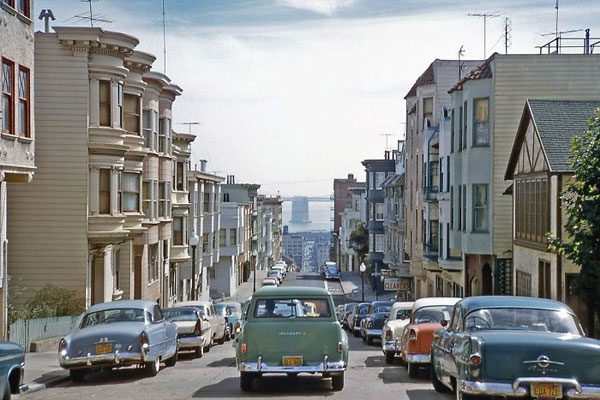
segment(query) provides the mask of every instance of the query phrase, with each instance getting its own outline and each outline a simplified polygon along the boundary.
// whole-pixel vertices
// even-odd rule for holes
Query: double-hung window
[[[376,185],[375,189],[378,190],[382,189],[382,185],[384,180],[385,180],[385,172],[376,172],[375,177],[376,175]]]
[[[375,234],[375,252],[384,252],[385,246],[385,235],[381,234]]]
[[[203,198],[203,211],[207,213],[210,212],[210,193],[205,192]]]
[[[227,246],[226,239],[226,230],[225,228],[221,228],[219,232],[219,237],[220,247],[222,247]]]
[[[182,245],[184,244],[183,233],[183,217],[175,217],[174,216],[172,225],[173,227],[173,245]]]
[[[17,133],[22,136],[26,137],[30,137],[30,74],[28,69],[23,66],[19,67],[18,82],[18,96],[19,100],[18,107],[18,124]]]
[[[176,163],[176,190],[179,191],[183,191],[185,190],[184,181],[184,163],[180,161]]]
[[[467,132],[468,122],[467,124],[468,118],[468,105],[467,101],[465,101],[463,107],[463,149],[467,149]]]
[[[384,219],[384,203],[375,203],[375,220],[379,221],[383,221]]]
[[[140,186],[140,175],[133,173],[122,173],[121,178],[121,208],[123,212],[139,212]]]
[[[111,126],[111,82],[106,80],[99,80],[99,126]]]
[[[153,193],[152,195],[153,186],[151,180],[147,180],[142,182],[142,193],[143,203],[142,205],[144,214],[146,219],[150,220],[154,220],[156,216],[152,215],[153,209],[152,205],[152,201]]]
[[[158,279],[159,275],[158,270],[159,272],[159,252],[158,243],[148,245],[148,283],[154,282]]]
[[[141,106],[140,97],[135,95],[126,93],[124,96],[124,129],[130,133],[134,134],[139,136],[141,132],[140,129],[140,110]]]
[[[159,184],[159,211],[158,216],[161,218],[170,218],[171,190],[171,183],[168,181],[161,181]]]
[[[462,185],[462,193],[463,191],[462,198],[462,230],[466,232],[466,215],[467,199],[467,195],[466,190],[467,186],[466,185]]]
[[[237,228],[230,228],[229,233],[229,245],[232,246],[236,246],[237,244]]]
[[[23,15],[29,18],[30,18],[30,0],[17,0],[17,11]],[[15,0],[10,0],[13,1]]]
[[[424,98],[423,101],[423,126],[425,126],[425,119],[429,120],[430,124],[433,125],[433,98]]]
[[[209,253],[210,248],[209,247],[209,237],[208,233],[204,233],[202,239],[202,245],[203,253]]]
[[[489,143],[489,98],[474,99],[473,110],[473,146],[487,146]]]
[[[171,142],[171,120],[168,118],[159,118],[159,152],[167,154],[170,154]]]
[[[154,110],[148,109],[143,110],[143,124],[144,146],[145,147],[153,151],[156,151],[158,144],[157,140],[158,136],[158,113]]]
[[[122,83],[118,83],[117,88],[117,110],[119,121],[118,125],[122,128],[124,128],[123,117],[123,106],[124,98],[123,85]]]
[[[458,152],[462,151],[463,145],[463,108],[462,105],[459,109],[458,115],[459,119],[458,124]]]
[[[14,63],[6,59],[2,58],[2,80],[1,84],[2,94],[2,104],[0,117],[1,121],[1,125],[0,127],[2,132],[13,134],[14,132],[14,114],[13,110],[14,104]]]
[[[455,128],[455,111],[453,108],[451,111],[451,120],[450,127],[451,125],[450,144],[450,152],[453,153],[454,151]]]
[[[111,212],[110,196],[111,170],[109,169],[100,169],[99,172],[99,211],[98,209],[99,214],[110,214]]]
[[[487,184],[474,184],[473,187],[473,230],[477,232],[484,232],[488,230],[488,201]]]

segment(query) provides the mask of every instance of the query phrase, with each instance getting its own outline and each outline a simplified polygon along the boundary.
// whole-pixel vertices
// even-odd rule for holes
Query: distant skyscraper
[[[292,202],[292,214],[291,223],[310,223],[309,216],[309,212],[308,197],[293,197]]]

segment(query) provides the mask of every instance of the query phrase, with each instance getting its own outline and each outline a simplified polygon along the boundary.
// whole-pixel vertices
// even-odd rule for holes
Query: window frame
[[[185,221],[183,216],[174,216],[172,219],[172,227],[173,237],[172,242],[173,246],[181,246],[185,245],[184,225]],[[176,227],[179,223],[180,229],[176,229]]]
[[[15,133],[15,63],[7,58],[2,57],[0,65],[1,66],[0,73],[0,93],[2,96],[2,117],[2,124],[0,127],[0,133],[14,135]],[[9,92],[4,91],[4,71],[5,65],[9,68],[10,74],[10,83]],[[9,112],[8,119],[9,117],[8,129],[4,128],[5,115],[4,114],[4,99],[8,97],[8,106]]]
[[[472,232],[479,233],[485,233],[489,232],[489,184],[472,184],[472,200],[471,204],[472,208]],[[483,187],[484,191],[485,204],[477,205],[477,190]],[[483,213],[482,218],[483,218],[480,222],[485,225],[477,226],[477,212],[479,211]]]
[[[31,137],[31,78],[30,69],[20,65],[18,69],[17,78],[19,86],[19,90],[17,94],[16,99],[18,99],[18,119],[17,130],[16,134],[29,138]],[[24,132],[20,132],[21,116],[20,107],[23,102],[25,105],[25,111]],[[25,97],[22,97],[20,92],[21,82],[21,74],[24,74],[25,78],[26,86],[25,93]]]
[[[112,127],[112,114],[113,116],[112,107],[112,81],[105,79],[98,79],[99,94],[98,99],[99,110],[98,119],[98,125],[106,127]],[[105,84],[108,89],[108,96],[107,101],[103,101],[102,96],[102,88]],[[108,120],[103,122],[103,115],[102,110],[107,107],[108,113]]]
[[[98,181],[98,215],[109,215],[112,213],[111,200],[111,180],[112,170],[108,168],[100,168],[98,171],[99,176]],[[105,210],[102,206],[102,201],[103,195],[108,197],[106,204],[107,208]],[[102,184],[103,180],[102,174],[106,174],[106,182],[108,183],[108,187],[104,188]]]
[[[468,103],[465,99],[463,106],[463,149],[467,149],[468,137]]]
[[[127,132],[136,134],[136,136],[142,136],[142,125],[140,119],[142,115],[141,101],[141,97],[137,95],[130,93],[123,93],[123,127]],[[131,103],[136,105],[133,110],[128,110],[128,99],[133,99],[135,101]],[[137,121],[133,127],[134,129],[131,131],[129,124],[134,122],[133,121]],[[135,130],[136,126],[137,126],[137,130]],[[131,120],[132,122],[127,122]]]
[[[148,272],[147,281],[149,285],[159,280],[159,266],[158,268],[159,262],[159,246],[158,241],[157,243],[149,244],[148,247]]]
[[[454,149],[455,131],[455,110],[453,107],[451,110],[451,123],[450,146],[450,152],[451,154],[454,153]]]
[[[140,213],[140,198],[141,194],[140,175],[139,173],[127,172],[122,172],[120,181],[120,185],[119,189],[120,193],[121,211],[124,213]],[[126,191],[124,188],[125,176],[129,177],[133,176],[137,184],[137,191]],[[125,196],[132,194],[136,197],[135,208],[134,210],[126,210],[125,205]]]
[[[229,231],[229,245],[232,246],[236,246],[238,245],[237,228],[230,228]]]
[[[375,221],[383,221],[385,218],[385,208],[384,203],[378,202],[374,204],[374,217]]]
[[[463,148],[463,105],[459,106],[459,110],[458,115],[459,113],[458,130],[458,147],[456,151],[461,152]]]
[[[490,127],[489,125],[490,121],[489,114],[490,98],[488,97],[473,98],[473,108],[472,141],[472,147],[489,147],[490,139]],[[476,127],[477,123],[476,116],[477,108],[476,106],[479,101],[487,101],[487,123],[486,121],[487,129],[486,143],[478,143],[477,136],[477,131]]]
[[[466,233],[466,228],[467,222],[466,224],[467,217],[466,219],[467,209],[467,185],[463,183],[462,188],[463,193],[462,195],[463,199],[462,200],[463,205],[462,212],[462,231]]]

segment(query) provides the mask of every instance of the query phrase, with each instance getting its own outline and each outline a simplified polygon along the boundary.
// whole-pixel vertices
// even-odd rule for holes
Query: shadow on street
[[[321,397],[331,393],[331,383],[330,379],[324,379],[319,376],[302,375],[295,377],[290,377],[283,375],[269,375],[254,379],[252,392],[242,392],[239,385],[239,378],[235,377],[226,378],[216,383],[202,387],[193,394],[191,398],[229,398],[250,397],[262,397],[266,396],[273,397],[289,396],[294,397],[310,397],[314,396]]]

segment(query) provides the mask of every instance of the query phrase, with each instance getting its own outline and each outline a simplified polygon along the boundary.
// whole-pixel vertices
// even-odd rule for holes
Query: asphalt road
[[[302,398],[371,399],[420,400],[453,399],[451,395],[437,395],[427,377],[416,380],[409,379],[405,368],[399,365],[387,366],[379,346],[369,346],[350,334],[349,368],[346,372],[345,387],[341,392],[331,392],[331,380],[323,380],[320,376],[302,375],[292,378],[285,376],[265,376],[254,381],[254,392],[244,394],[239,387],[239,374],[235,367],[234,350],[229,342],[214,347],[200,359],[182,354],[176,366],[171,368],[163,367],[156,377],[145,377],[141,370],[128,369],[100,372],[87,376],[83,383],[69,382],[40,392],[19,396],[23,399],[62,399],[66,400],[93,399],[138,399],[142,400],[163,399],[233,399],[250,397],[255,398]],[[283,283],[287,286],[301,286],[324,287],[324,283],[318,274],[299,274],[291,273]],[[327,282],[329,290],[337,290],[335,282]],[[336,296],[336,303],[345,302],[343,296]]]

